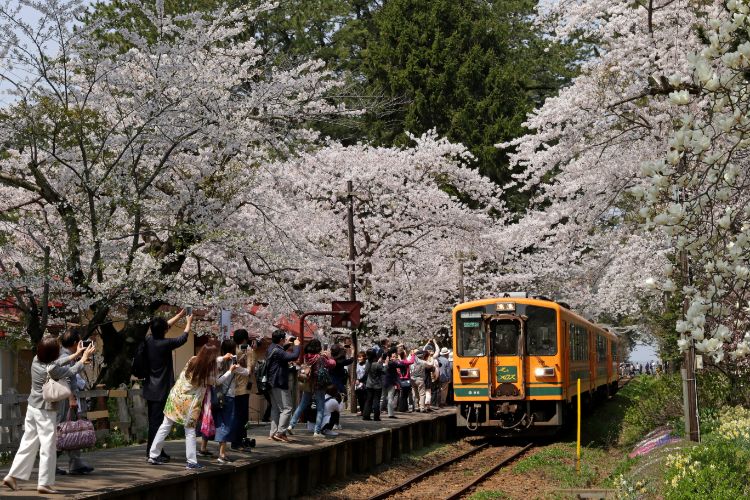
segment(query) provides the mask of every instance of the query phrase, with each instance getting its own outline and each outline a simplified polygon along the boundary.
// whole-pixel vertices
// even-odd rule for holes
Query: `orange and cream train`
[[[576,417],[572,409],[577,397],[577,379],[581,379],[582,403],[613,394],[618,387],[619,340],[616,335],[570,311],[566,304],[552,301],[542,297],[530,297],[525,293],[502,293],[502,297],[462,303],[453,309],[453,386],[458,424],[473,430],[490,430],[502,435],[537,434],[555,431]]]

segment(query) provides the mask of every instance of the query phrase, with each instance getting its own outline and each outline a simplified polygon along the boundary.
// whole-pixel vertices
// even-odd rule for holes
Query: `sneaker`
[[[279,434],[274,434],[270,436],[270,440],[271,439],[275,441],[280,441],[278,442],[284,441],[280,436]],[[287,440],[288,442],[288,439]]]
[[[154,458],[149,457],[148,462],[151,465],[162,465],[167,463],[163,458],[159,456],[160,457]]]
[[[324,435],[329,436],[334,436],[334,437],[339,435],[339,433],[332,430],[325,430],[324,433]]]
[[[198,455],[209,457],[213,457],[213,453],[211,451],[207,450],[200,450],[200,448],[197,452]]]
[[[199,463],[187,462],[186,465],[185,469],[189,470],[202,469],[205,467],[203,465]]]
[[[67,471],[58,467],[56,467],[56,475],[67,475]]]
[[[171,456],[170,456],[164,452],[164,450],[163,449],[160,456],[164,459],[167,461],[165,462],[170,462],[171,460]]]
[[[276,437],[279,441],[289,443],[290,441],[288,437],[283,433],[278,433],[280,434],[276,434]]]
[[[285,433],[289,435],[294,435],[293,428],[294,428],[293,426],[289,426],[286,430]]]
[[[325,436],[325,435],[321,433],[315,432],[313,435],[313,437],[320,438],[324,438]]]
[[[218,457],[217,459],[217,463],[221,465],[224,465],[233,463],[233,460],[225,456],[226,457]]]

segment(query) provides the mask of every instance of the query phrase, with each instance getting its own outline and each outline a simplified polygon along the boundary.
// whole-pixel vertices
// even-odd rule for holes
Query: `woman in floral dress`
[[[153,465],[160,465],[167,462],[162,460],[160,456],[165,440],[175,423],[185,427],[187,469],[194,469],[203,467],[197,462],[196,445],[196,426],[201,410],[207,386],[220,384],[229,378],[237,365],[233,365],[217,379],[217,366],[216,359],[219,351],[214,345],[204,345],[198,354],[189,360],[169,394],[164,411],[164,420],[157,433],[149,453],[149,463]]]

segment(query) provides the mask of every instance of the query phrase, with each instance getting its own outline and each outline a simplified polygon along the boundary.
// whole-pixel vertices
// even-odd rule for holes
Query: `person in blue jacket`
[[[272,343],[266,354],[266,361],[268,365],[268,377],[271,387],[271,422],[270,439],[277,441],[290,442],[286,432],[290,421],[292,410],[292,399],[289,390],[289,362],[298,358],[300,353],[300,339],[295,339],[293,348],[286,352],[281,344],[286,337],[286,333],[282,330],[275,330],[272,335]]]

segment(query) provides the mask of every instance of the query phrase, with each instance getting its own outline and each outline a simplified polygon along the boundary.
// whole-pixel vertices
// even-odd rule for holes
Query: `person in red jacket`
[[[314,431],[314,437],[324,437],[321,431],[323,426],[325,402],[325,391],[332,381],[330,375],[329,370],[335,368],[336,364],[335,360],[322,353],[322,347],[319,339],[313,339],[304,347],[304,362],[311,366],[311,375],[309,383],[303,390],[301,400],[295,411],[290,423],[289,429],[293,429],[297,423],[300,417],[314,399],[316,406],[316,421]]]

